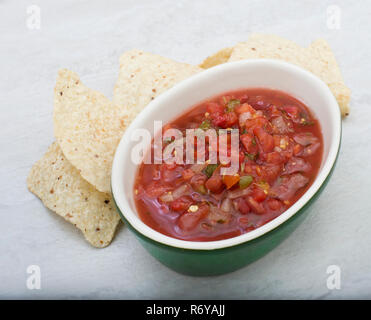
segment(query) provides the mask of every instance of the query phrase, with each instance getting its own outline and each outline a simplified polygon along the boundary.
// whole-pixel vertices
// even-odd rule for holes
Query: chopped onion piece
[[[176,199],[184,195],[188,195],[190,192],[190,186],[187,184],[183,184],[173,191],[172,194],[173,198]]]
[[[173,195],[171,193],[167,192],[164,193],[164,194],[159,197],[159,199],[163,202],[172,202],[174,199]]]
[[[225,212],[230,212],[232,208],[232,203],[231,199],[227,198],[225,199],[224,199],[221,205],[221,210]]]
[[[239,124],[241,127],[245,125],[246,120],[251,119],[252,117],[251,113],[249,112],[244,112],[246,113],[242,113],[239,117]]]
[[[239,189],[231,191],[228,191],[227,196],[230,199],[235,199],[250,194],[251,191],[249,187],[244,189]]]
[[[274,149],[274,151],[279,152],[280,152],[283,150],[279,147],[275,146]]]
[[[210,212],[208,217],[209,221],[213,224],[222,224],[226,223],[230,220],[231,214],[228,212],[223,211],[219,208],[213,205],[210,205]]]
[[[294,141],[303,146],[307,146],[314,143],[318,142],[318,138],[312,135],[314,134],[307,132],[305,133],[299,133],[294,135]]]
[[[284,120],[282,116],[278,116],[280,117],[276,117],[271,121],[274,129],[274,132],[278,134],[285,134],[293,131],[288,125],[288,123]]]

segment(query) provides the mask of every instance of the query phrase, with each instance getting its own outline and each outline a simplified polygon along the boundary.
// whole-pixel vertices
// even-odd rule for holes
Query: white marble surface
[[[178,0],[156,1],[20,1],[2,0],[0,4],[0,178],[0,298],[97,298],[101,299],[110,298],[303,298],[371,298],[371,167],[369,163],[371,152],[370,99],[371,1],[217,1],[213,0],[193,1]],[[208,278],[194,278],[176,274],[163,266],[148,254],[125,227],[120,229],[114,241],[108,248],[101,250],[92,248],[75,228],[43,207],[40,201],[27,190],[25,180],[32,163],[40,158],[53,140],[52,125],[52,96],[57,70],[64,66],[79,73],[85,83],[111,97],[118,70],[118,58],[122,52],[135,47],[190,63],[197,63],[216,50],[247,38],[250,32],[274,33],[292,39],[303,45],[321,36],[328,40],[337,56],[347,83],[352,90],[351,114],[343,123],[343,140],[341,153],[334,175],[321,197],[313,206],[309,217],[284,243],[263,258],[247,267],[231,274]],[[41,290],[28,290],[26,286],[26,267],[33,264],[41,267]],[[26,28],[27,6],[37,4],[41,9],[41,29],[31,30]],[[330,290],[326,287],[327,267],[334,264],[341,268],[341,290]],[[341,10],[341,29],[332,30],[327,27],[326,12],[328,5],[337,5]]]

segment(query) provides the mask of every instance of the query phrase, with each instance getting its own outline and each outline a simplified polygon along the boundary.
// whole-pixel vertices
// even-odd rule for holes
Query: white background
[[[371,41],[371,1],[217,1],[213,0],[201,1],[159,1],[20,1],[2,0],[0,6],[0,227],[0,298],[134,298],[291,298],[298,299],[371,298],[371,168],[370,164],[371,126],[370,59]],[[319,200],[314,204],[306,221],[286,240],[277,248],[258,261],[236,272],[219,277],[195,278],[180,275],[163,266],[148,254],[125,227],[120,228],[112,244],[105,249],[93,249],[84,239],[78,230],[48,210],[26,189],[26,177],[33,163],[41,157],[53,139],[52,117],[53,89],[58,68],[69,68],[78,73],[86,85],[101,91],[111,98],[114,84],[118,74],[118,58],[125,50],[136,48],[163,55],[181,61],[197,64],[205,57],[219,49],[247,39],[250,32],[261,32],[278,34],[305,45],[320,37],[327,39],[334,51],[341,67],[346,83],[352,89],[351,114],[343,123],[343,139],[341,152],[334,175]],[[41,290],[28,290],[26,286],[26,268],[33,263],[41,267]],[[331,290],[326,287],[326,268],[333,263],[341,268],[341,290]],[[26,25],[28,5],[37,4],[41,9],[41,30],[29,30]],[[337,5],[341,10],[341,29],[332,30],[327,27],[327,9],[328,5]]]

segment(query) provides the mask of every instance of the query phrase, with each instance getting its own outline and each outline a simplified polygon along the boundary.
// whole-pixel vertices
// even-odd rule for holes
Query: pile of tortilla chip
[[[206,59],[198,66],[176,62],[164,57],[136,50],[128,51],[121,56],[119,77],[115,86],[113,102],[102,94],[87,87],[83,84],[76,73],[65,69],[59,71],[54,92],[54,109],[53,116],[55,141],[49,148],[43,158],[36,162],[32,168],[27,181],[29,189],[42,200],[45,205],[81,230],[87,240],[95,247],[105,247],[111,242],[120,219],[114,207],[110,192],[111,167],[116,148],[127,126],[150,101],[179,82],[203,70],[219,64],[245,59],[258,58],[280,59],[300,66],[312,72],[328,84],[339,104],[343,116],[349,114],[350,91],[345,85],[335,58],[326,41],[322,40],[315,41],[307,48],[301,47],[293,42],[276,36],[255,34],[250,36],[247,42],[240,43],[231,48],[223,49]]]

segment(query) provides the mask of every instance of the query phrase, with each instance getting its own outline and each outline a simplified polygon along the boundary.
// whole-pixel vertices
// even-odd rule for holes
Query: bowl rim
[[[332,169],[335,164],[340,146],[341,134],[341,114],[337,101],[328,86],[319,78],[310,72],[298,66],[283,61],[271,59],[250,59],[235,62],[231,62],[216,66],[194,75],[182,81],[160,95],[146,106],[137,116],[128,127],[125,131],[116,150],[112,166],[111,179],[111,192],[118,211],[121,217],[138,233],[145,237],[150,239],[155,242],[172,247],[183,249],[198,250],[213,250],[231,247],[251,241],[277,228],[293,216],[303,208],[320,189],[330,174]],[[189,86],[196,80],[200,80],[217,74],[224,70],[231,70],[249,65],[260,65],[258,64],[271,66],[286,69],[292,72],[298,73],[310,80],[317,83],[317,87],[322,90],[322,94],[326,94],[327,102],[326,107],[330,108],[330,112],[334,122],[333,134],[333,138],[330,144],[328,155],[324,162],[323,166],[312,184],[308,189],[292,206],[277,217],[264,225],[247,233],[234,237],[226,239],[213,241],[192,241],[177,239],[163,234],[153,229],[144,223],[132,210],[128,202],[128,195],[124,193],[119,193],[120,185],[122,185],[124,178],[115,173],[120,171],[124,157],[128,155],[131,134],[142,121],[147,118],[147,114],[166,101],[174,92],[178,92],[183,90]],[[295,97],[295,93],[291,94]]]

